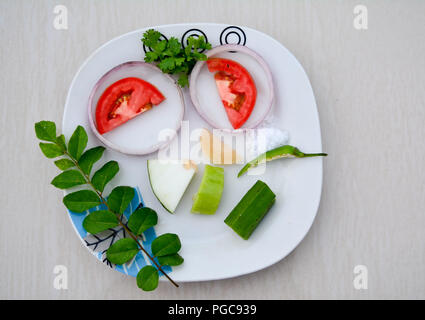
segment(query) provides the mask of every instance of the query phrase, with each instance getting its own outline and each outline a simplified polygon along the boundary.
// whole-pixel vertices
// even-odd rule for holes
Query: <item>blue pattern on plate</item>
[[[90,212],[100,210],[106,209],[106,205],[102,204],[86,211],[83,213],[77,213],[67,210],[75,228],[81,239],[85,243],[87,247],[97,259],[105,263],[116,270],[128,275],[135,277],[140,269],[147,265],[151,265],[151,260],[140,251],[134,259],[123,265],[112,265],[106,258],[106,250],[116,241],[124,237],[127,235],[125,231],[121,226],[95,235],[91,235],[87,233],[82,224],[84,219]],[[145,206],[139,189],[138,187],[133,190],[135,190],[135,195],[129,205],[124,212],[125,222],[127,221],[133,211],[140,205]],[[143,246],[148,253],[152,256],[151,247],[152,242],[157,236],[153,227],[145,231],[141,239]],[[164,265],[163,270],[167,273],[171,272],[172,268]]]

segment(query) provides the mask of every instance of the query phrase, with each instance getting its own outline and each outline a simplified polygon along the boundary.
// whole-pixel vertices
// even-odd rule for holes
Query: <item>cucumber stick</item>
[[[204,174],[198,191],[194,196],[193,200],[192,213],[210,214],[214,214],[218,208],[221,198],[223,190],[224,184],[224,172],[223,168],[206,165],[205,166]]]
[[[270,188],[262,181],[258,180],[244,196],[236,206],[230,213],[224,221],[231,228],[240,236],[244,239],[247,240],[259,224],[274,203],[276,196]]]

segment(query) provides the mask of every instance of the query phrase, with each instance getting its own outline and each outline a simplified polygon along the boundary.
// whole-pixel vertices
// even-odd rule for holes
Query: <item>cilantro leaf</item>
[[[147,53],[146,51],[145,62],[153,62],[157,60],[159,56],[156,52],[150,51],[148,51]]]
[[[181,49],[181,45],[177,38],[173,37],[172,36],[168,42],[168,48],[170,52],[174,55],[178,55],[180,53]]]
[[[188,75],[183,73],[179,76],[178,80],[178,84],[182,87],[186,87],[184,86],[189,85],[188,79]]]
[[[178,57],[180,58],[175,58],[175,66],[179,67],[183,65],[185,61],[185,58],[183,57]]]
[[[142,41],[146,46],[151,47],[152,47],[157,43],[161,36],[161,33],[152,29],[148,29],[143,35],[143,37]]]
[[[161,40],[163,41],[160,41],[154,44],[152,47],[155,53],[159,54],[164,51],[167,46],[167,41],[165,40]]]
[[[141,40],[144,45],[150,48],[151,51],[146,52],[144,59],[145,62],[158,64],[157,65],[163,73],[178,75],[177,83],[182,87],[189,86],[188,76],[192,70],[197,61],[203,61],[207,60],[207,56],[202,51],[211,49],[211,44],[207,42],[204,36],[195,37],[191,36],[187,38],[187,45],[184,49],[178,38],[172,37],[167,41],[165,40],[161,40],[161,33],[153,29],[145,31]]]
[[[159,68],[165,73],[168,73],[174,69],[175,65],[175,58],[171,57],[167,57],[158,64]]]

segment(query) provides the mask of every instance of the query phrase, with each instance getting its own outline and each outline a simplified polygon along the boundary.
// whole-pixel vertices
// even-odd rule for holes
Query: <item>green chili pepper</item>
[[[262,154],[256,158],[249,162],[238,172],[238,178],[248,171],[249,168],[258,166],[259,164],[281,158],[302,158],[306,157],[325,156],[328,154],[324,153],[319,153],[309,154],[301,152],[298,148],[290,145],[284,145],[268,151]]]

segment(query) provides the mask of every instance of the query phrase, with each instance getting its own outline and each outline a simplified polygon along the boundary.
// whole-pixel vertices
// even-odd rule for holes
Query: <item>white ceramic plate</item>
[[[184,264],[173,268],[171,275],[176,281],[196,281],[220,279],[238,276],[263,269],[277,262],[289,254],[302,240],[313,223],[320,201],[322,182],[322,158],[284,159],[268,163],[264,174],[260,176],[244,176],[238,179],[236,175],[242,166],[230,166],[225,168],[225,183],[223,196],[217,213],[211,216],[191,214],[192,196],[198,189],[203,171],[202,166],[186,192],[174,215],[166,212],[155,197],[149,185],[145,160],[158,156],[154,153],[144,156],[130,156],[108,149],[103,160],[115,159],[119,162],[121,170],[105,192],[109,192],[114,185],[123,184],[139,188],[146,206],[152,207],[158,212],[159,222],[155,229],[157,234],[168,232],[177,233],[182,241],[181,255],[185,258]],[[275,98],[270,119],[276,125],[290,133],[290,144],[297,146],[304,152],[321,152],[320,125],[314,95],[307,75],[295,57],[281,44],[269,36],[253,29],[219,24],[197,24],[166,25],[154,27],[167,38],[174,36],[184,41],[189,35],[204,34],[213,46],[228,43],[236,43],[247,46],[261,55],[271,68],[275,86]],[[108,42],[93,53],[82,66],[75,76],[68,93],[63,120],[63,132],[68,138],[77,125],[82,125],[88,130],[90,146],[102,144],[89,129],[87,113],[87,102],[92,88],[100,77],[115,66],[128,61],[143,60],[144,52],[140,39],[146,29],[141,29],[123,35]],[[277,195],[275,204],[248,241],[243,240],[222,221],[257,179],[264,180]],[[194,109],[190,99],[188,89],[183,89],[186,104],[185,119],[189,121],[190,130],[208,126]]]

